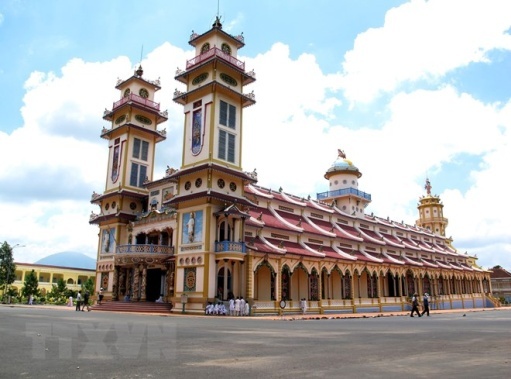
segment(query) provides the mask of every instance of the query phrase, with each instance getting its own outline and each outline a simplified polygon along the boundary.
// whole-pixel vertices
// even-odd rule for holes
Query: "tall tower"
[[[324,175],[325,179],[329,180],[329,191],[317,194],[317,199],[328,203],[332,203],[339,209],[344,212],[353,216],[363,216],[364,210],[371,201],[371,195],[358,190],[358,179],[363,175],[355,165],[354,166],[351,160],[347,159],[343,150],[338,149],[338,157]]]
[[[100,206],[100,214],[91,214],[90,224],[96,224],[100,227],[98,249],[96,289],[102,287],[106,294],[112,291],[114,259],[115,250],[120,241],[128,241],[126,225],[136,218],[136,214],[146,209],[148,190],[143,186],[145,182],[152,180],[155,157],[155,145],[166,139],[166,131],[157,129],[159,125],[167,120],[167,112],[160,112],[160,104],[154,101],[155,94],[160,88],[159,80],[153,81],[143,78],[143,70],[141,65],[128,80],[119,80],[116,86],[120,93],[120,99],[113,103],[112,110],[105,110],[103,119],[110,122],[110,128],[104,127],[100,136],[107,140],[109,149],[105,189],[103,194],[93,193],[91,203]]]
[[[416,222],[417,226],[429,229],[433,233],[441,236],[445,236],[445,230],[448,224],[448,219],[443,216],[443,205],[438,195],[431,195],[431,190],[432,186],[428,178],[426,180],[425,188],[427,193],[426,196],[422,196],[418,205],[419,214],[419,218]]]
[[[251,204],[244,196],[244,184],[257,181],[255,175],[242,172],[243,108],[255,104],[255,95],[242,93],[244,86],[255,81],[255,73],[245,71],[245,63],[237,59],[238,50],[244,46],[244,39],[242,35],[234,37],[223,31],[218,16],[211,29],[202,35],[192,33],[189,43],[195,48],[195,57],[187,61],[185,71],[177,70],[175,79],[186,85],[186,91],[175,91],[173,100],[184,106],[184,123],[182,167],[170,177],[177,180],[177,194],[164,204],[174,206],[178,213],[178,238],[176,256],[176,300],[178,304],[183,295],[188,299],[187,309],[191,311],[201,311],[206,302],[218,297],[225,299],[230,295],[245,296],[246,288],[244,230],[244,223],[248,215],[243,209]]]

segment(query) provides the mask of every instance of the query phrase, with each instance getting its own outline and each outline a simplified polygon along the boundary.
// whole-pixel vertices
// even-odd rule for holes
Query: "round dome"
[[[358,169],[349,159],[341,157],[338,157],[333,163],[331,167],[326,171],[325,178],[327,179],[331,176],[336,173],[345,172],[343,173],[349,172],[353,172],[359,179],[362,175],[361,173]]]

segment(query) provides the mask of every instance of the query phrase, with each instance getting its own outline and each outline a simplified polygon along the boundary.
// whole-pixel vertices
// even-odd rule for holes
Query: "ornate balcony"
[[[214,57],[218,57],[230,64],[244,71],[245,69],[245,63],[237,59],[229,54],[225,53],[221,50],[215,47],[206,52],[195,57],[187,61],[186,66],[186,71],[192,67],[210,59]]]
[[[167,246],[148,244],[130,244],[128,245],[118,245],[116,253],[119,254],[148,254],[169,255],[174,255],[174,246]]]
[[[246,251],[245,244],[244,242],[222,241],[220,242],[215,242],[215,252],[232,252],[245,253]]]
[[[317,200],[323,200],[327,198],[338,197],[340,197],[346,195],[354,195],[367,200],[371,201],[371,195],[367,193],[358,190],[354,188],[346,188],[344,189],[340,189],[333,191],[329,191],[321,193],[317,193]]]
[[[132,101],[145,106],[154,110],[159,111],[160,109],[160,104],[146,98],[144,98],[135,94],[132,93],[127,96],[116,102],[113,105],[112,111],[124,104],[130,101]]]

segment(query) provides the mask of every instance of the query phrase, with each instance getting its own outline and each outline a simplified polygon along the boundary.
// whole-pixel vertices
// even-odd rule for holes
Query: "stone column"
[[[141,294],[141,297],[140,295],[141,301],[145,301],[146,299],[146,290],[147,272],[147,267],[144,264],[143,268],[142,273]]]
[[[114,300],[118,300],[119,295],[118,293],[119,289],[119,285],[118,281],[119,277],[119,268],[118,266],[114,266],[113,276],[112,293],[112,299]]]
[[[247,276],[246,285],[246,289],[247,299],[253,299],[254,295],[253,286],[254,282],[253,263],[252,256],[250,255],[246,255],[245,259],[246,263]]]
[[[228,286],[228,275],[229,271],[228,266],[228,262],[224,262],[223,267],[224,270],[223,285],[222,300],[227,298],[227,295],[229,291]],[[216,278],[215,279],[215,284],[217,287],[218,283],[218,282]],[[233,277],[233,272],[231,272],[231,276]],[[217,294],[218,292],[218,287],[216,290]],[[217,272],[215,269],[215,273]]]
[[[135,268],[134,266],[134,271],[133,290],[133,296],[132,301],[139,301],[140,299],[140,290],[139,285],[140,287],[139,279],[140,275],[140,271],[138,266],[136,266]]]

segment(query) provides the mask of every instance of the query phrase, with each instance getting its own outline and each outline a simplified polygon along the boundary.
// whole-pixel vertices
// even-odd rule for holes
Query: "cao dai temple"
[[[245,92],[245,87],[256,81],[254,72],[246,70],[244,62],[237,59],[238,52],[244,45],[244,37],[225,33],[218,17],[211,29],[202,34],[192,33],[189,43],[195,50],[195,56],[186,62],[186,70],[177,70],[175,79],[186,86],[185,92],[176,90],[173,99],[184,111],[182,164],[179,169],[168,168],[163,178],[153,178],[156,146],[168,137],[161,125],[169,118],[155,98],[161,84],[144,77],[140,66],[129,79],[118,81],[119,99],[102,117],[111,124],[102,130],[101,137],[107,141],[109,152],[107,178],[103,193],[93,193],[91,202],[99,207],[99,213],[91,213],[90,223],[100,227],[95,288],[103,287],[106,300],[121,301],[128,295],[133,302],[153,302],[162,294],[166,302],[173,302],[175,312],[202,313],[208,303],[240,296],[247,300],[253,314],[274,314],[299,311],[300,300],[305,299],[310,313],[347,312],[383,312],[408,310],[410,295],[430,293],[433,309],[492,307],[490,272],[477,267],[475,258],[458,252],[444,232],[449,221],[444,216],[440,198],[431,194],[431,184],[426,182],[426,194],[419,199],[416,225],[409,225],[363,212],[373,197],[358,189],[362,174],[341,149],[333,155],[334,163],[318,172],[328,183],[328,191],[318,194],[316,199],[299,197],[262,187],[257,183],[257,173],[242,171],[243,108],[256,104],[253,92]]]

